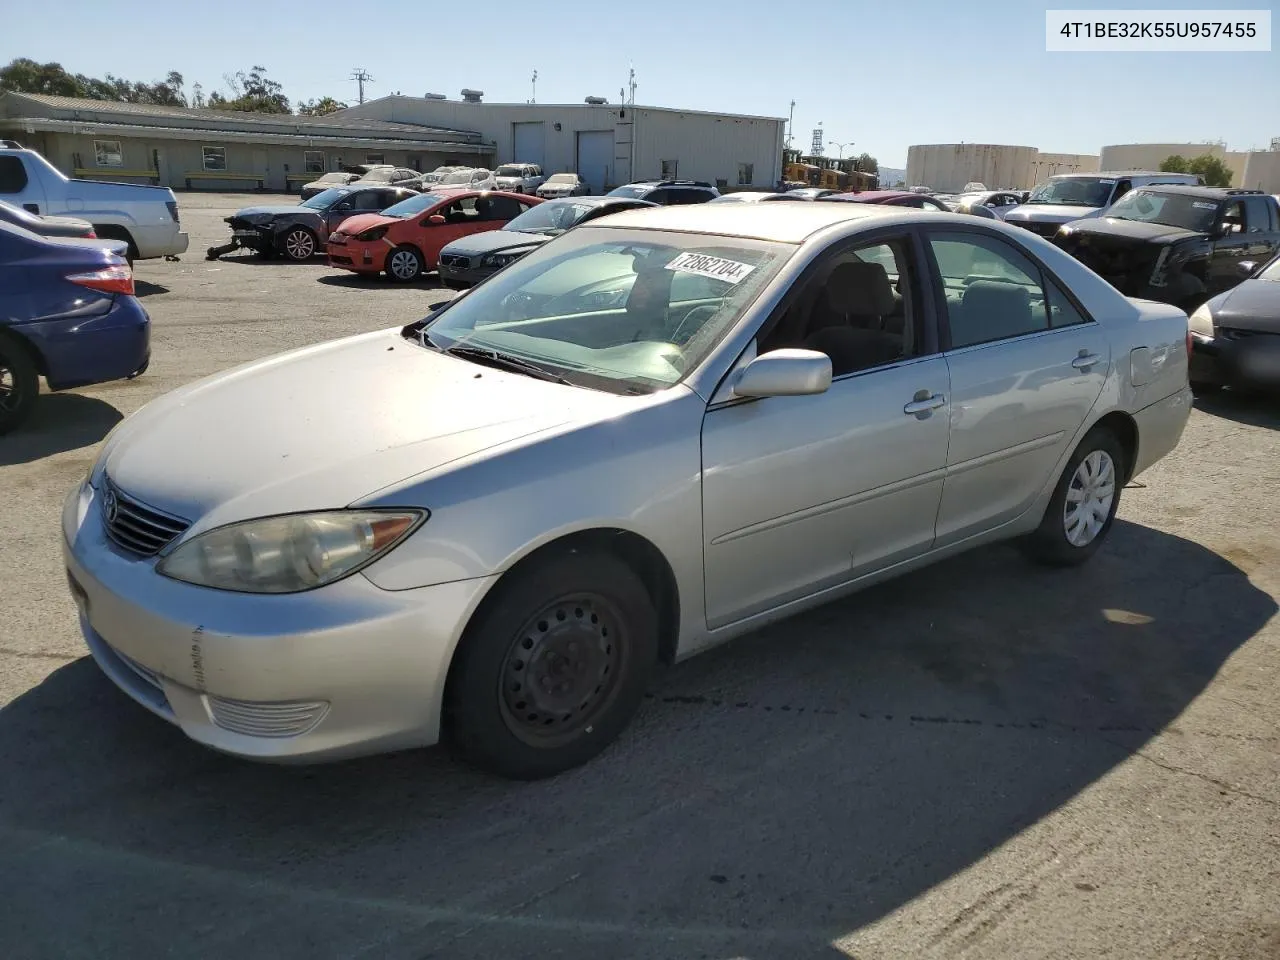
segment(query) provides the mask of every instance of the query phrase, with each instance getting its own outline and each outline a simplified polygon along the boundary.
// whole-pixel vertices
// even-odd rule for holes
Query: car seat
[[[902,356],[902,337],[881,330],[883,320],[894,311],[894,295],[883,265],[859,261],[851,261],[837,264],[822,287],[822,295],[815,304],[809,320],[804,346],[827,354],[831,359],[834,376],[891,362]]]
[[[949,318],[953,345],[962,346],[997,340],[1032,332],[1033,327],[1030,297],[1026,286],[1013,282],[983,279],[970,282],[966,287],[958,311],[954,302],[949,305]]]

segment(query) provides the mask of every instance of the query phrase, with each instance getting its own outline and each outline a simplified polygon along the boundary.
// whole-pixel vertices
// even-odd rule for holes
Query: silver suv
[[[1198,175],[1143,171],[1123,171],[1085,174],[1067,174],[1054,176],[1037,186],[1023,203],[1008,210],[1004,215],[1004,222],[1028,229],[1044,237],[1053,238],[1062,224],[1099,215],[1114,202],[1134,188],[1158,184],[1201,185],[1201,179]]]
[[[533,195],[545,180],[541,167],[535,164],[516,163],[500,165],[493,173],[497,184],[497,189],[510,192]]]

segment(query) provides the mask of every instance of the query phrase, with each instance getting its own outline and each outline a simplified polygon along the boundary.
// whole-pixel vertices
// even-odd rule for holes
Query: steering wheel
[[[700,325],[720,311],[719,305],[705,304],[692,308],[680,322],[670,336],[669,341],[680,346],[685,345],[697,331],[696,325],[687,338],[681,339],[681,331],[696,318]]]

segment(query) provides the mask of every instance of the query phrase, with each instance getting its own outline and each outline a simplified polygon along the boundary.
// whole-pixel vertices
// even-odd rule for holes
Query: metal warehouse
[[[463,101],[431,97],[388,96],[342,111],[334,117],[377,120],[442,128],[477,131],[493,148],[496,163],[538,163],[548,175],[558,172],[577,172],[598,192],[635,180],[660,177],[704,180],[725,189],[775,186],[780,177],[786,118],[714,113],[620,103],[610,104],[597,97],[580,104],[485,103],[476,92],[465,91]]]
[[[495,149],[476,132],[334,114],[318,117],[194,109],[10,92],[0,93],[0,135],[37,150],[69,176],[156,183],[176,188],[291,190],[323,173],[354,163],[387,163],[428,171],[444,164],[489,165]]]

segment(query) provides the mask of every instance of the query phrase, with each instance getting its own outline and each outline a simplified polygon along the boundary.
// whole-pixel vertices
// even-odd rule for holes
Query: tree
[[[855,166],[855,170],[868,173],[874,174],[878,173],[878,162],[873,156],[865,151],[856,158]]]
[[[0,89],[18,92],[78,97],[85,95],[83,87],[77,78],[69,74],[59,63],[53,62],[42,64],[28,58],[16,58],[0,70]]]
[[[292,114],[291,101],[284,95],[282,84],[267,77],[263,66],[256,65],[247,72],[243,71],[223,76],[232,95],[227,97],[216,91],[208,97],[208,106],[215,109],[276,114]]]
[[[71,75],[58,63],[39,64],[27,58],[18,58],[0,70],[0,88],[19,92],[49,94],[105,100],[178,106],[186,106],[186,101],[183,93],[184,77],[176,71],[170,71],[164,80],[148,83],[127,81],[108,74],[102,79],[79,74]]]
[[[1222,159],[1207,152],[1189,161],[1179,155],[1173,155],[1160,162],[1159,169],[1163,172],[1199,174],[1206,186],[1225,187],[1231,184],[1233,174]]]
[[[318,100],[304,101],[298,101],[296,112],[300,115],[319,116],[330,114],[342,110],[348,109],[348,104],[338,101],[328,95]]]

